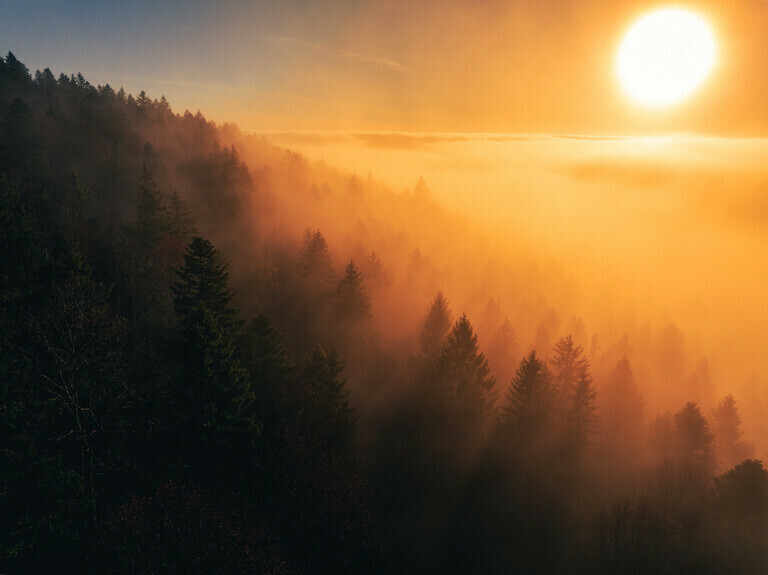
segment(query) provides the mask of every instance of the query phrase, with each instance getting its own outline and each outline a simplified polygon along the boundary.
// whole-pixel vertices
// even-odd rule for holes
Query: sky
[[[631,0],[465,1],[325,0],[321,2],[274,0],[251,2],[238,0],[94,1],[0,0],[0,51],[11,51],[32,70],[48,67],[56,74],[81,72],[92,83],[122,86],[134,94],[143,89],[152,97],[166,96],[176,112],[199,110],[217,122],[234,122],[247,131],[315,130],[607,134],[653,134],[677,132],[732,136],[768,136],[768,2],[761,0],[718,1],[700,0],[673,3],[696,10],[712,25],[721,53],[714,73],[693,97],[669,109],[650,111],[631,103],[620,91],[612,68],[618,43],[633,19],[654,8],[671,4]]]

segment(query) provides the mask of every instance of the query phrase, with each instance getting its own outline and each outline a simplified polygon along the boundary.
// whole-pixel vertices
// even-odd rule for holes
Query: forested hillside
[[[766,437],[766,399],[756,381],[751,388],[717,380],[709,359],[692,353],[679,326],[623,325],[601,334],[579,317],[577,287],[557,265],[517,245],[498,246],[475,224],[441,208],[422,179],[412,189],[394,193],[372,175],[348,174],[190,112],[174,113],[168,102],[45,70],[32,73],[11,53],[0,60],[0,571],[7,573],[704,573],[761,572],[768,559],[768,473],[758,460]]]

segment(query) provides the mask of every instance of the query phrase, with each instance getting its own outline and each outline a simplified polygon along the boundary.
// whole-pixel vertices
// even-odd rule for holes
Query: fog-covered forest
[[[32,73],[11,53],[0,60],[0,571],[7,573],[763,573],[768,565],[768,473],[761,462],[768,446],[767,398],[757,373],[746,383],[717,377],[728,370],[689,346],[684,325],[614,322],[611,334],[586,324],[574,304],[574,281],[562,267],[528,248],[496,242],[476,222],[444,209],[423,179],[398,192],[376,179],[387,174],[356,174],[318,163],[190,111],[179,113],[165,100],[45,70]]]

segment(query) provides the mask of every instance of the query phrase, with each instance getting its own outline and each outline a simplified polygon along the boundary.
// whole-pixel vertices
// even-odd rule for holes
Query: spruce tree
[[[674,416],[675,451],[684,474],[696,485],[709,480],[714,472],[715,460],[714,440],[707,420],[702,414],[698,405],[694,402],[687,402]]]
[[[753,447],[742,441],[741,417],[734,398],[730,393],[722,400],[712,412],[713,420],[713,428],[719,462],[722,468],[728,469],[752,456]]]
[[[184,264],[177,269],[178,281],[173,287],[174,298],[173,305],[180,327],[180,356],[182,368],[178,382],[177,396],[179,401],[182,433],[190,438],[185,455],[187,461],[204,479],[224,481],[248,481],[249,471],[256,463],[252,449],[255,445],[258,429],[256,398],[248,373],[240,363],[236,350],[236,310],[228,306],[233,295],[228,286],[227,267],[211,243],[200,237],[194,237],[184,256]]]
[[[585,376],[589,377],[589,362],[583,354],[582,347],[575,344],[572,335],[568,335],[557,342],[554,346],[551,359],[549,363],[552,377],[553,392],[557,395],[566,397],[571,395],[575,387]]]
[[[169,227],[169,232],[171,236],[186,243],[194,236],[197,230],[195,220],[190,211],[188,206],[184,200],[180,197],[176,191],[172,191],[168,205]]]
[[[197,236],[192,239],[183,257],[184,263],[176,271],[178,280],[172,289],[174,295],[173,308],[182,326],[189,319],[195,306],[201,303],[215,319],[218,325],[227,330],[233,331],[236,325],[235,319],[236,310],[229,305],[234,294],[228,286],[228,263],[224,262],[219,253],[209,241],[201,237]]]
[[[615,466],[624,464],[634,466],[637,462],[644,435],[644,409],[643,400],[636,383],[630,362],[626,357],[622,357],[617,363],[607,377],[600,394],[600,403],[602,418],[603,437],[607,447],[608,455]]]
[[[551,377],[545,363],[538,358],[534,349],[528,355],[523,358],[506,396],[505,403],[501,409],[498,427],[499,431],[503,437],[514,444],[520,444],[530,440],[543,431],[550,413],[551,405]]]
[[[343,278],[338,282],[336,292],[336,308],[338,317],[344,321],[361,322],[371,319],[371,306],[370,299],[366,291],[363,278],[353,261],[351,259],[346,268]]]
[[[470,418],[476,418],[480,422],[492,409],[496,399],[495,380],[490,374],[489,364],[483,353],[479,351],[476,335],[465,313],[454,325],[436,361],[434,372],[434,382],[440,395],[456,401],[462,411],[466,411]]]
[[[161,250],[162,242],[169,234],[169,220],[162,196],[149,165],[149,161],[145,159],[136,182],[136,220],[132,223],[125,225],[122,230],[121,245],[123,264],[126,272],[133,320],[137,324],[149,327],[152,332],[165,327],[171,321],[169,273],[169,265]]]
[[[447,335],[451,327],[451,313],[448,302],[441,290],[435,297],[427,315],[422,324],[421,330],[418,337],[419,347],[419,357],[423,360],[431,360],[436,358],[444,343]]]
[[[277,433],[278,427],[281,423],[280,419],[286,408],[293,378],[293,368],[289,361],[283,338],[278,329],[264,316],[258,316],[252,320],[244,330],[238,341],[238,356],[242,365],[247,371],[251,381],[255,400],[255,410],[264,429],[264,434],[271,438]]]
[[[568,438],[577,458],[583,458],[594,445],[593,437],[600,432],[600,418],[597,414],[596,399],[597,393],[593,385],[592,377],[584,370],[579,378],[571,393],[568,414]]]
[[[335,281],[335,275],[327,243],[322,233],[318,230],[311,232],[308,228],[305,233],[301,250],[303,276],[306,282],[313,288],[321,292],[330,291]]]

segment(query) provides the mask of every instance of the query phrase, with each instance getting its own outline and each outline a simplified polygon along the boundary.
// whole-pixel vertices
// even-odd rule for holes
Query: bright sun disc
[[[716,57],[716,43],[713,34],[705,20],[693,12],[678,8],[665,8],[650,13],[635,22],[623,38],[616,59],[617,74],[621,87],[631,99],[640,104],[651,107],[662,107],[678,103],[699,87],[707,77],[714,66]]]

